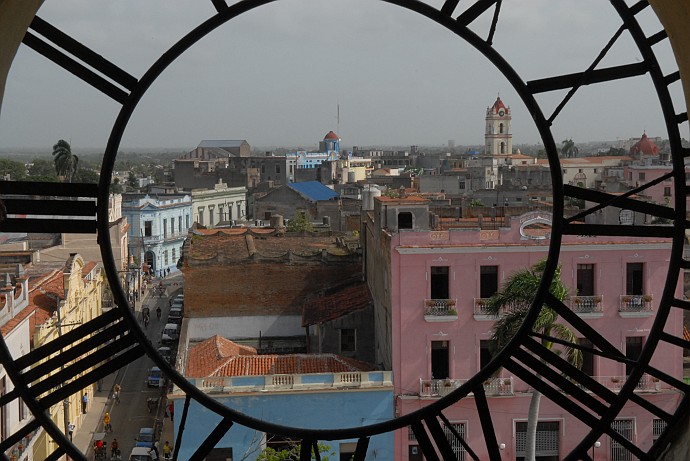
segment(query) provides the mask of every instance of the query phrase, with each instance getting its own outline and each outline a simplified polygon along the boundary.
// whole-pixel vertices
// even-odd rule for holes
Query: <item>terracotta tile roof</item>
[[[30,331],[33,332],[34,326],[42,324],[48,320],[57,306],[58,299],[62,299],[64,295],[63,290],[64,284],[62,272],[58,270],[53,270],[40,277],[32,277],[29,282],[29,304],[0,328],[0,332],[4,336],[8,334],[25,319],[34,313],[36,314],[30,319]]]
[[[305,302],[303,307],[302,316],[302,326],[321,324],[367,307],[371,304],[372,300],[370,291],[366,283],[358,283],[358,284],[346,287],[328,295]]]
[[[231,357],[245,355],[256,355],[257,351],[252,347],[237,344],[218,335],[216,335],[200,343],[190,349],[187,366],[187,374],[191,376],[211,376],[217,369]]]
[[[420,203],[426,203],[429,201],[423,197],[411,195],[413,196],[407,196],[403,198],[391,197],[383,196],[375,197],[375,199],[388,204],[398,204],[415,203],[419,204]]]
[[[257,376],[279,374],[333,373],[359,371],[370,371],[375,368],[371,365],[366,363],[332,354],[321,354],[317,355],[303,354],[277,355],[256,355],[256,349],[240,345],[219,336],[214,336],[190,348],[187,361],[186,372],[186,377],[231,376]],[[235,350],[235,354],[225,355]]]
[[[98,263],[94,261],[87,261],[82,269],[82,276],[85,277],[98,265]]]

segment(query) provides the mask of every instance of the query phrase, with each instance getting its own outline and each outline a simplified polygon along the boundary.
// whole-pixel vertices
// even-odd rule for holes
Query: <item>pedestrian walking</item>
[[[86,415],[88,402],[88,398],[87,394],[83,394],[82,399],[82,413]]]
[[[111,418],[108,412],[107,411],[104,415],[103,419],[104,429],[105,432],[112,432]]]
[[[68,422],[67,428],[70,441],[71,443],[73,440],[73,433],[75,429],[75,425],[70,422]]]
[[[169,412],[171,422],[174,421],[174,403],[171,401],[168,406],[168,414]]]
[[[171,459],[172,455],[172,448],[168,441],[166,441],[163,447],[163,455],[164,459]]]

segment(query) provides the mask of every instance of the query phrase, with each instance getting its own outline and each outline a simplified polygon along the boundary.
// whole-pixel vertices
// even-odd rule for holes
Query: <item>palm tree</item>
[[[562,141],[563,146],[561,151],[566,158],[577,157],[579,150],[575,145],[574,141],[571,138],[566,140]]]
[[[492,329],[492,337],[495,349],[499,350],[506,346],[518,331],[527,315],[535,294],[540,284],[547,260],[542,260],[530,268],[517,271],[509,277],[501,289],[490,298],[485,306],[488,311],[498,318]],[[543,305],[532,327],[533,331],[541,334],[548,338],[556,338],[572,344],[577,344],[577,338],[574,332],[567,326],[557,322],[558,314],[549,306]],[[534,391],[530,403],[527,426],[525,460],[534,461],[536,454],[536,436],[541,393]],[[560,265],[555,272],[549,290],[552,295],[562,302],[568,296],[568,290],[560,279]],[[555,353],[565,354],[566,360],[572,365],[578,368],[582,367],[582,353],[578,348],[560,347]],[[545,338],[540,341],[546,349],[552,350],[554,343]]]
[[[67,182],[71,182],[78,168],[78,157],[72,153],[70,144],[66,141],[61,139],[54,145],[52,154],[54,159],[55,167],[58,176],[63,176]]]

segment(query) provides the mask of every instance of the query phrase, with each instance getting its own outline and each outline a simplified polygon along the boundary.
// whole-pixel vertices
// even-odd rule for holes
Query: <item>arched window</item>
[[[506,143],[502,142],[500,144],[500,154],[505,154],[505,144]]]

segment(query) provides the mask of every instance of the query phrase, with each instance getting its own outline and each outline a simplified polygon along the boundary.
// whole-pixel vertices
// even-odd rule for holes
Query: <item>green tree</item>
[[[577,157],[579,150],[575,145],[574,141],[571,139],[567,139],[561,142],[563,146],[561,149],[562,154],[567,158]]]
[[[122,186],[119,178],[114,178],[110,186],[110,192],[116,194],[121,194],[122,192]]]
[[[276,450],[270,447],[266,447],[259,455],[255,461],[298,461],[300,458],[300,454],[301,444],[295,444],[287,448],[280,450]],[[321,461],[329,461],[330,457],[335,455],[330,446],[330,445],[319,443],[317,445],[319,452]],[[314,450],[312,447],[312,454],[310,459],[315,460],[316,458]]]
[[[66,141],[61,139],[53,147],[53,151],[52,153],[55,165],[55,169],[58,176],[63,176],[66,182],[71,182],[78,169],[78,157],[72,153],[70,144]]]
[[[57,182],[58,178],[53,163],[45,159],[34,159],[28,169],[28,179],[33,181],[48,182]]]
[[[76,173],[74,177],[75,181],[81,183],[99,183],[99,175],[95,170],[84,168],[80,168]]]
[[[307,212],[303,210],[298,210],[294,218],[289,221],[287,228],[287,232],[313,232],[314,230],[312,223],[308,220]]]
[[[9,175],[10,179],[16,181],[24,179],[26,176],[26,167],[23,163],[7,159],[0,159],[0,176]]]
[[[489,299],[485,307],[487,311],[498,318],[492,329],[492,338],[496,351],[504,348],[517,333],[524,321],[541,281],[547,260],[542,260],[528,269],[522,269],[509,276],[502,288]],[[577,348],[560,346],[554,351],[554,342],[546,338],[555,338],[575,345],[578,341],[574,332],[567,326],[558,322],[558,313],[553,309],[544,303],[532,327],[533,331],[546,336],[540,343],[548,350],[558,354],[564,354],[567,362],[579,369],[582,365],[582,352]],[[525,461],[535,461],[536,437],[541,392],[533,391],[528,412]],[[555,272],[548,291],[557,299],[563,301],[568,295],[568,290],[561,280],[561,270],[560,265]]]
[[[133,171],[129,171],[127,182],[128,189],[129,188],[135,190],[139,189],[138,188],[138,182],[136,177]]]

